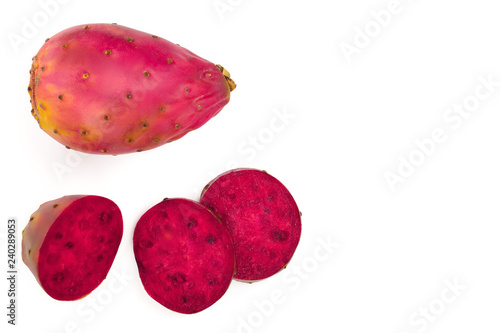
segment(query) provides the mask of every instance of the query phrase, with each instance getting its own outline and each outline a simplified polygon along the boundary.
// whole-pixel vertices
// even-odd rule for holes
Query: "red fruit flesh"
[[[105,278],[112,264],[120,244],[123,232],[123,224],[121,212],[114,202],[108,199],[97,196],[68,196],[43,204],[33,215],[23,234],[23,259],[48,295],[57,300],[77,300],[87,295],[96,288]]]
[[[201,205],[193,201],[185,199],[168,199],[154,206],[141,217],[134,231],[133,243],[135,256],[141,280],[146,291],[155,300],[164,306],[174,311],[186,314],[196,313],[205,309],[220,299],[229,287],[234,271],[234,251],[230,234],[214,215]]]
[[[217,177],[206,186],[201,195],[201,203],[219,216],[230,232],[234,242],[236,259],[236,270],[235,279],[249,282],[263,279],[273,275],[285,267],[290,260],[299,242],[301,231],[301,219],[299,210],[290,192],[275,178],[263,171],[251,169],[236,169],[225,173]]]

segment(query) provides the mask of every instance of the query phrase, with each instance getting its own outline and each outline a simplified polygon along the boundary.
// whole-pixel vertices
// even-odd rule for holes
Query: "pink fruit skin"
[[[169,309],[180,313],[189,314],[199,312],[209,307],[222,297],[230,285],[234,272],[235,263],[233,242],[228,231],[213,214],[200,204],[187,199],[174,198],[164,200],[147,211],[140,219],[135,228],[133,239],[134,252],[141,280],[146,291],[155,300]]]
[[[235,86],[228,72],[182,47],[157,36],[115,24],[88,24],[69,28],[48,39],[33,59],[28,90],[31,98],[32,112],[41,129],[68,148],[89,153],[115,155],[151,149],[180,138],[189,132],[200,127],[217,114],[230,100],[230,92]]]
[[[120,209],[110,200],[99,196],[79,195],[70,195],[41,204],[39,209],[32,214],[29,222],[22,233],[22,258],[39,283],[48,295],[57,300],[75,300],[84,297],[99,285],[107,274],[116,254],[123,232],[123,223]]]
[[[284,269],[291,259],[299,243],[301,232],[301,214],[291,194],[281,182],[264,171],[254,169],[242,168],[228,171],[218,176],[205,186],[201,194],[200,202],[220,218],[230,232],[235,246],[236,272],[234,279],[246,282],[258,281],[269,277]]]
[[[22,252],[22,259],[34,275],[39,283],[38,264],[39,251],[45,237],[37,237],[37,235],[46,235],[50,227],[59,215],[63,211],[74,201],[83,197],[83,195],[72,195],[46,202],[40,206],[38,210],[31,215],[30,221],[23,231]],[[37,218],[36,222],[32,223],[35,219]],[[56,208],[52,207],[57,204]]]

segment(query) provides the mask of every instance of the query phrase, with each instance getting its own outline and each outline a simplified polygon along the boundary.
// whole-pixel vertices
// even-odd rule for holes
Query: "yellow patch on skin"
[[[40,122],[42,122],[45,124],[47,124],[47,120],[52,118],[50,117],[51,113],[51,110],[42,102],[40,103],[39,103],[37,107],[38,113],[39,119],[40,117]],[[43,106],[43,110],[40,106],[41,103]]]
[[[138,136],[138,135],[137,131],[126,132],[125,139],[126,143],[133,143],[137,140]]]
[[[83,140],[87,142],[100,142],[102,139],[102,133],[98,130],[96,129],[91,131],[86,129],[81,129],[79,133],[78,132],[79,138],[78,140]]]
[[[50,71],[54,62],[54,60],[45,60],[45,57],[42,55],[41,54],[38,58],[37,63],[40,67],[38,68],[41,69],[41,67],[44,67],[44,72]],[[40,59],[42,57],[44,58],[42,64],[42,61]]]
[[[66,137],[68,132],[61,129],[59,122],[52,116],[53,110],[47,107],[47,103],[39,102],[37,107],[38,113],[39,124],[42,129],[51,136],[55,138],[60,136]],[[39,104],[43,104],[43,109],[40,108]]]
[[[47,95],[52,95],[56,96],[60,95],[59,89],[57,85],[53,84],[45,84],[43,87]]]

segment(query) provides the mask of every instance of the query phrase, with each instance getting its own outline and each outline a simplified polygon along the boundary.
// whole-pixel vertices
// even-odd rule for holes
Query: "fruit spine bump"
[[[173,141],[200,127],[217,114],[229,101],[231,92],[236,86],[227,70],[204,59],[184,48],[157,36],[115,24],[87,24],[65,29],[47,40],[33,59],[28,89],[32,107],[31,112],[42,130],[68,148],[88,153],[114,155],[148,150]]]

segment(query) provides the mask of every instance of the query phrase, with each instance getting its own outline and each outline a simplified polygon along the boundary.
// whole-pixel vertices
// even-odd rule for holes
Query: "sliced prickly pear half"
[[[22,259],[29,268],[45,292],[54,299],[66,301],[81,299],[93,291],[105,278],[113,262],[121,241],[123,230],[122,216],[119,208],[114,202],[104,197],[89,195],[71,195],[44,203],[31,216],[29,222],[23,231],[22,244]]]
[[[181,313],[188,314],[199,312],[209,307],[222,297],[230,285],[234,272],[235,260],[232,240],[228,231],[213,214],[200,204],[187,199],[167,199],[148,210],[140,219],[135,228],[133,239],[133,247],[140,277],[146,292],[156,301],[168,309]]]
[[[31,98],[32,114],[43,131],[68,148],[88,153],[114,155],[149,150],[175,140],[200,127],[217,114],[229,101],[231,92],[236,86],[227,70],[193,53],[187,49],[158,36],[115,24],[87,24],[68,28],[47,39],[33,59],[28,90]]]
[[[271,276],[284,269],[291,259],[298,245],[301,233],[301,214],[293,197],[284,185],[274,177],[264,171],[252,169],[235,169],[219,175],[206,186],[201,195],[201,203],[217,215],[229,230],[234,241],[236,261],[236,270],[235,279],[248,282],[257,281]]]

